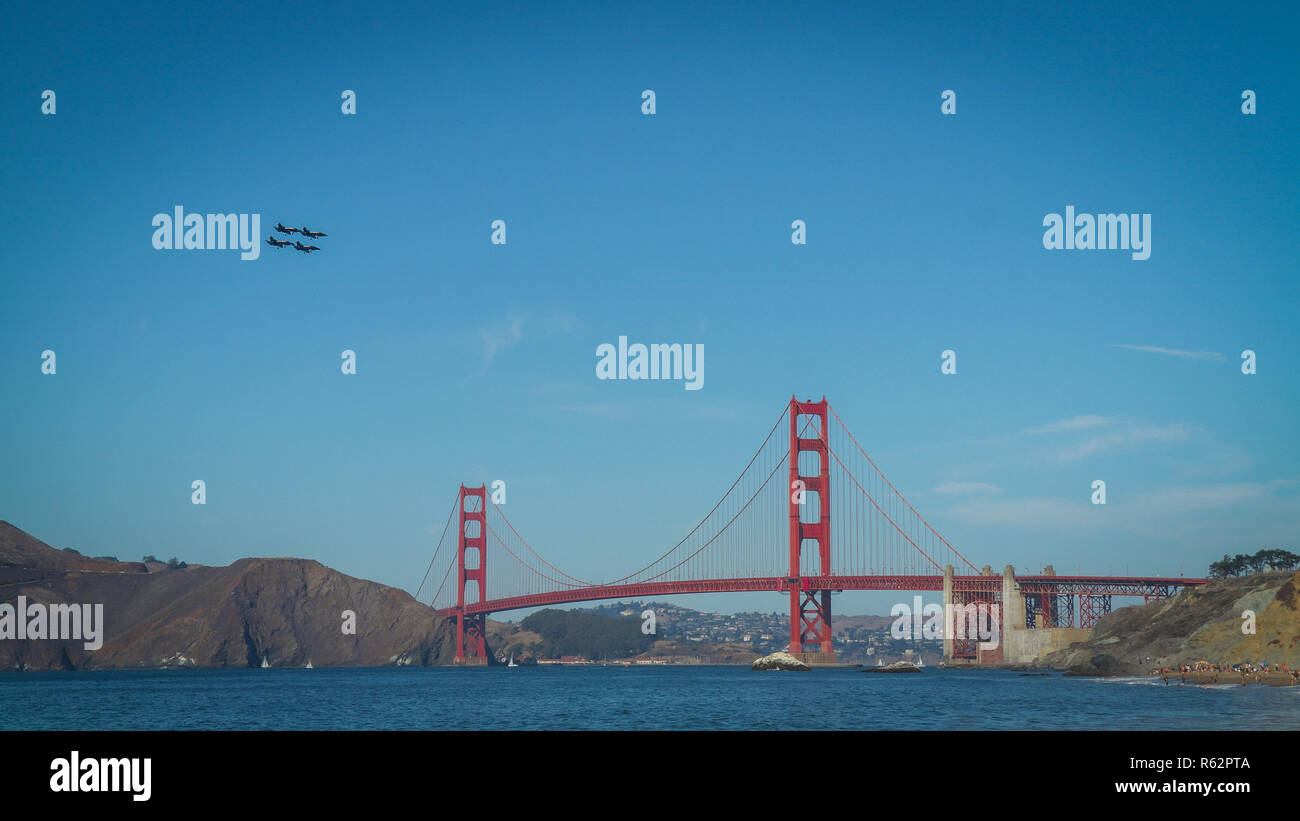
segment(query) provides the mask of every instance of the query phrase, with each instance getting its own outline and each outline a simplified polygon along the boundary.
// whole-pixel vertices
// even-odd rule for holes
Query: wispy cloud
[[[578,323],[575,317],[567,312],[555,311],[549,313],[516,315],[507,320],[478,330],[478,335],[482,343],[482,351],[485,368],[502,352],[520,343],[528,336],[538,336],[545,337],[561,334],[567,334],[576,328]]]
[[[1300,509],[1300,497],[1295,492],[1300,483],[1297,479],[1279,478],[1268,481],[1204,484],[1139,493],[1129,499],[1102,506],[1091,504],[1087,493],[1082,491],[1077,498],[974,499],[955,505],[949,512],[956,518],[967,523],[1051,530],[1112,527],[1137,532],[1166,532],[1175,527],[1201,528],[1207,520],[1223,523],[1222,517],[1230,512],[1242,516],[1267,513],[1280,514],[1291,521]]]
[[[1078,460],[1095,454],[1120,448],[1152,442],[1177,442],[1186,441],[1189,437],[1189,430],[1184,425],[1172,425],[1133,427],[1123,430],[1093,436],[1075,445],[1061,449],[1059,453],[1060,462],[1068,462]]]
[[[523,325],[523,319],[517,318],[504,324],[479,330],[479,336],[483,343],[483,353],[485,361],[489,363],[495,358],[497,354],[520,342],[524,338]]]
[[[1145,345],[1119,344],[1108,344],[1107,347],[1119,348],[1192,359],[1215,361],[1225,361],[1225,356],[1217,352],[1184,350]]]
[[[1025,430],[1025,434],[1039,434],[1059,432],[1067,432],[1109,425],[1117,421],[1112,418],[1094,415],[1080,415]]]
[[[1103,518],[1097,515],[1097,508],[1084,499],[1074,501],[1056,498],[1031,498],[1015,500],[981,500],[962,503],[953,508],[951,512],[956,518],[968,523],[1059,530],[1063,528],[1080,529],[1105,523]]]
[[[1267,482],[1253,482],[1221,483],[1156,491],[1142,494],[1135,499],[1134,506],[1146,512],[1154,514],[1182,514],[1234,507],[1245,502],[1281,495],[1286,491],[1296,486],[1296,481],[1289,479],[1275,479]]]
[[[971,495],[984,494],[989,495],[1001,493],[1003,489],[996,485],[984,482],[944,482],[937,486],[933,491],[938,494],[949,495]]]

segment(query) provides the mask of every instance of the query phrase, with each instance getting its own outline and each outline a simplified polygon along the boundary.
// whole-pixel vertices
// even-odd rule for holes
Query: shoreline
[[[1223,684],[1231,684],[1243,686],[1259,685],[1263,686],[1284,687],[1300,686],[1291,676],[1290,672],[1272,671],[1265,673],[1242,673],[1231,671],[1193,671],[1186,673],[1171,672],[1166,674],[1147,675],[1148,678],[1158,681],[1163,679],[1168,686]]]

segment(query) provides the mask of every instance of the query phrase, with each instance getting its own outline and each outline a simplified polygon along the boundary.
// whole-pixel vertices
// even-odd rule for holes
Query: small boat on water
[[[511,653],[507,667],[513,668],[520,666],[513,660],[513,653]]]
[[[271,664],[270,666],[268,659],[264,654],[261,665],[262,668],[270,668]]]
[[[311,660],[309,660],[306,665],[305,669],[314,669]]]

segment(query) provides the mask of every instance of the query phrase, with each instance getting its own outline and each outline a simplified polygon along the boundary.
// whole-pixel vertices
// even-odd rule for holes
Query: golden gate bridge
[[[595,583],[558,569],[527,542],[497,504],[490,504],[486,486],[461,486],[425,578],[443,558],[447,566],[431,601],[435,610],[456,624],[456,664],[489,664],[485,619],[490,612],[598,600],[704,593],[777,591],[789,595],[791,652],[813,663],[834,662],[831,594],[846,590],[942,591],[945,603],[1001,606],[1004,630],[1090,627],[1110,609],[1113,595],[1160,599],[1185,586],[1205,583],[1205,579],[1043,575],[1014,577],[1010,567],[996,576],[988,565],[978,568],[933,528],[881,471],[825,399],[800,401],[792,397],[756,452],[712,509],[680,541],[640,568],[612,581]],[[1001,648],[991,656],[981,654],[974,637],[945,641],[945,657],[955,660],[1002,661]],[[458,521],[453,550],[447,537],[453,520]]]

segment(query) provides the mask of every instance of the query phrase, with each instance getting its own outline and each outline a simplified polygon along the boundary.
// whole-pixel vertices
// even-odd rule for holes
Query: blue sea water
[[[772,730],[1171,729],[1300,729],[1300,687],[1165,685],[1143,679],[1091,679],[1059,675],[1027,676],[1005,671],[927,670],[921,674],[891,675],[862,674],[851,668],[819,669],[807,673],[754,672],[742,667],[524,667],[464,669],[442,668],[193,670],[20,673],[0,675],[0,729],[7,730]]]

